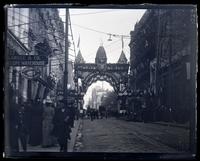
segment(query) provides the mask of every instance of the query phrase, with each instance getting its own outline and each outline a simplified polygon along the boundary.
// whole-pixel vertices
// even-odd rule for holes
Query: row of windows
[[[28,16],[28,9],[16,8],[8,8],[8,28],[14,33],[16,37],[18,37],[23,44],[27,47],[28,47],[28,40],[29,39],[23,38],[27,36],[28,26],[28,24],[23,25],[19,25],[21,24],[28,23],[29,21],[27,17],[24,16]]]

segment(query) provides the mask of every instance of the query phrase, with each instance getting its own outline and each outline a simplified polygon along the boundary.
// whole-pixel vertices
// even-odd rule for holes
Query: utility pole
[[[190,71],[190,78],[189,82],[191,90],[190,91],[190,103],[188,104],[190,107],[190,149],[191,153],[195,154],[196,152],[197,144],[196,146],[197,140],[197,135],[196,137],[197,131],[197,114],[196,91],[197,93],[196,86],[196,82],[197,78],[196,77],[197,59],[197,40],[198,42],[197,33],[197,19],[196,14],[197,9],[196,8],[192,8],[194,9],[191,9],[190,22],[190,33],[191,31],[190,40],[190,46],[191,46],[190,50],[189,61],[191,65]]]
[[[169,118],[171,122],[172,120],[172,116],[171,112],[173,104],[172,96],[173,92],[172,93],[173,88],[172,83],[174,82],[173,77],[172,61],[172,51],[173,53],[172,46],[172,42],[173,44],[172,39],[173,28],[172,24],[173,26],[172,21],[172,12],[170,12],[169,15],[169,71],[168,69],[169,77],[169,101],[170,112],[169,116],[170,114]]]
[[[156,94],[159,107],[160,105],[159,86],[159,81],[158,77],[159,79],[160,64],[160,9],[158,9],[158,26],[157,33],[156,48],[156,80],[155,84],[156,82],[155,88],[156,86]]]
[[[64,96],[65,108],[67,108],[68,102],[67,97],[68,91],[67,87],[68,83],[68,48],[69,44],[68,39],[68,22],[69,10],[70,9],[66,8],[66,14],[65,33],[66,34],[65,41],[65,64],[64,79]]]

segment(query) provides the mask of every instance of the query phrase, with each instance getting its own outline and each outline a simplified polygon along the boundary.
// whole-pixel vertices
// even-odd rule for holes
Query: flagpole
[[[80,51],[80,36],[79,34],[78,45],[77,43],[77,47]]]
[[[122,51],[124,47],[123,36],[123,34],[121,37],[122,43]]]

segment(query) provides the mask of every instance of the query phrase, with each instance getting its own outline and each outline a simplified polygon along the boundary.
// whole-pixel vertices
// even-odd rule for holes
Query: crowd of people
[[[136,91],[136,92],[133,99],[129,102],[130,105],[128,109],[125,113],[125,117],[129,120],[146,122],[150,122],[161,121],[170,122],[175,121],[172,119],[178,116],[178,115],[173,107],[170,107],[160,103],[159,105],[158,103],[158,99],[155,95],[153,91],[149,90],[139,90],[141,91]]]
[[[40,146],[44,148],[49,147],[56,146],[59,144],[61,152],[66,152],[68,147],[67,148],[67,143],[70,138],[71,128],[74,126],[75,112],[71,105],[68,105],[67,109],[63,101],[58,101],[57,105],[54,104],[51,99],[46,99],[45,102],[37,101],[32,100],[22,104],[17,104],[13,101],[11,101],[9,106],[10,110],[9,125],[10,148],[11,152],[20,152],[20,144],[21,144],[23,151],[27,151],[27,145],[34,146]]]
[[[99,107],[98,109],[90,107],[90,106],[89,104],[86,111],[85,109],[80,111],[83,111],[79,113],[81,113],[81,118],[91,119],[90,120],[92,121],[96,119],[101,119],[106,118],[106,120],[108,116],[108,112],[104,106],[99,106]]]

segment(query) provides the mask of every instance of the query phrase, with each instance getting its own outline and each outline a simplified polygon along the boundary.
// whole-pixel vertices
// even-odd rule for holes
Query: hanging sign
[[[37,78],[41,75],[41,71],[39,70],[37,70],[33,68],[28,67],[30,68],[25,68],[21,71],[21,75],[28,79],[33,79]]]

